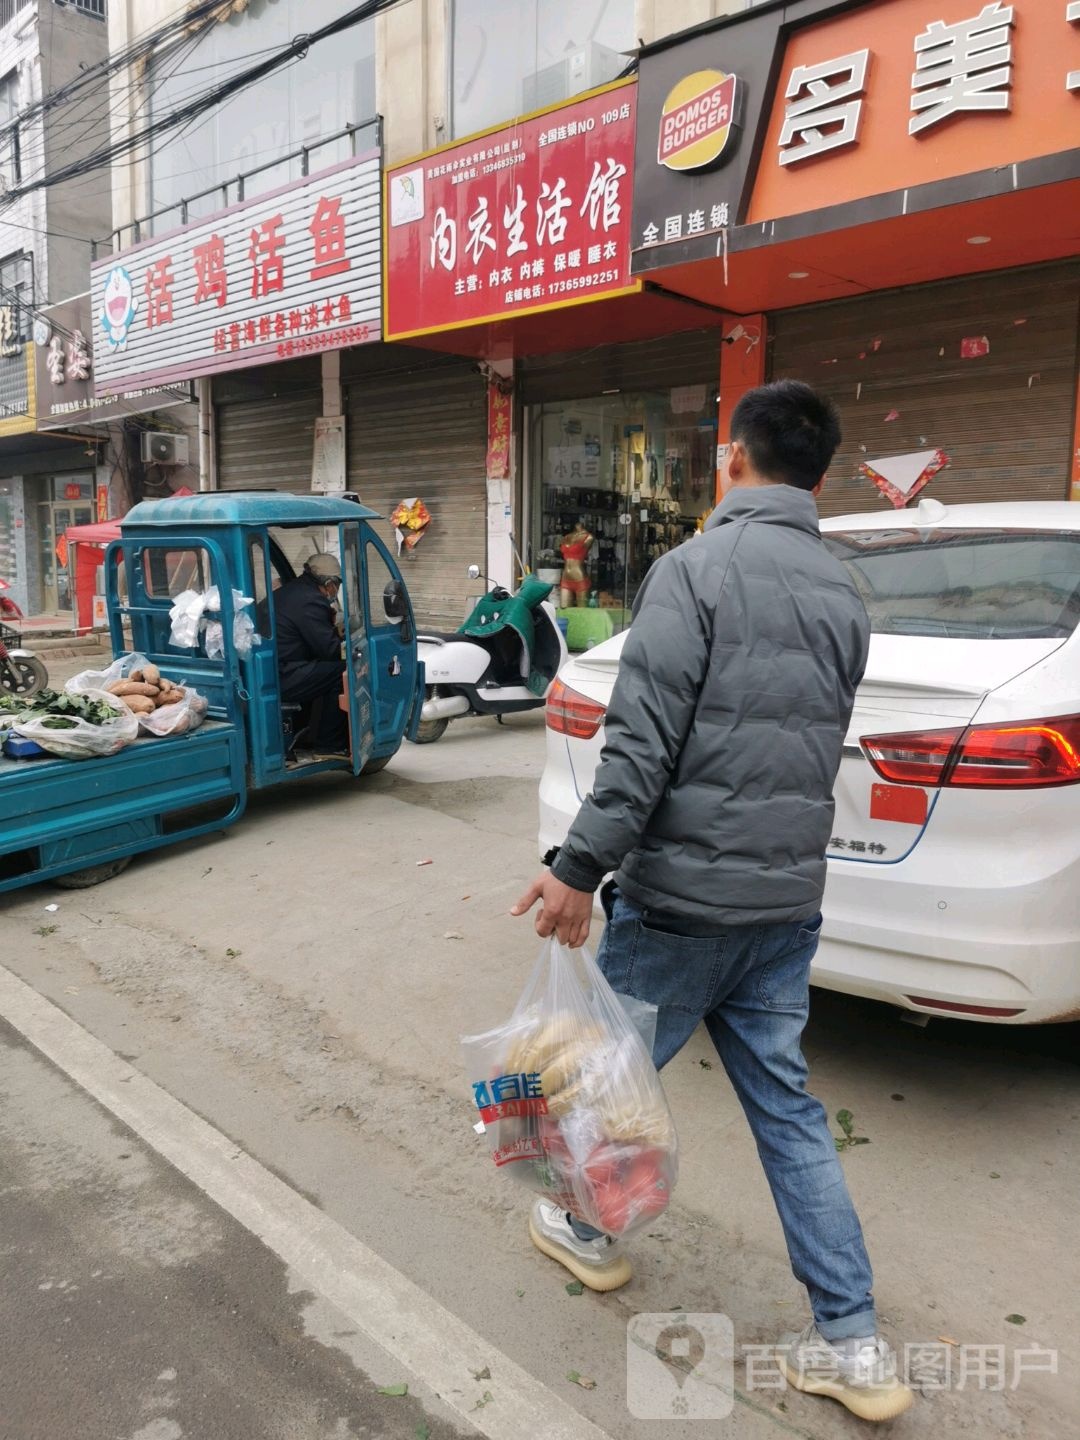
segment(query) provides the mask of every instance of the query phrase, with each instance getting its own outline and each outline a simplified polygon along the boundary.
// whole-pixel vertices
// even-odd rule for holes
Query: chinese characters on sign
[[[388,175],[388,335],[397,337],[472,324],[638,287],[629,278],[630,191],[634,140],[635,87],[618,86],[493,134],[461,143]]]
[[[512,404],[512,392],[509,385],[493,380],[488,385],[488,423],[487,478],[495,480],[508,479],[510,471],[510,447]]]
[[[106,395],[271,360],[368,342],[380,338],[381,268],[378,155],[369,154],[158,239],[148,241],[92,268],[96,393]]]
[[[857,136],[863,108],[870,51],[864,50],[815,65],[798,66],[793,69],[785,92],[787,103],[780,139],[780,165],[790,164],[854,142]]]
[[[999,0],[991,0],[976,17],[950,25],[935,20],[915,39],[916,72],[912,78],[914,92],[910,108],[916,113],[908,128],[913,135],[962,111],[1009,110],[1012,54],[1009,31],[1013,23],[1013,6],[1002,7]]]

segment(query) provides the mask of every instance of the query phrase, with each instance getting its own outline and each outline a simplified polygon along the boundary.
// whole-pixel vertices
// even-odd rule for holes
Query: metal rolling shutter
[[[840,408],[844,439],[819,503],[823,515],[888,507],[888,502],[857,471],[865,459],[939,447],[950,456],[951,465],[934,479],[926,493],[946,503],[1066,498],[1077,389],[1077,341],[1080,312],[1080,264],[1071,262],[917,287],[777,314],[770,320],[771,377],[800,377],[831,396]],[[990,354],[977,359],[959,358],[962,338],[987,336]]]
[[[666,390],[676,386],[719,382],[720,329],[716,326],[645,341],[598,347],[579,353],[546,355],[523,360],[520,371],[523,402],[528,405],[592,397],[614,390],[637,391]]]
[[[382,347],[374,355],[357,349],[344,357],[342,380],[346,388],[348,483],[367,506],[388,517],[403,498],[419,497],[426,503],[433,520],[415,551],[403,551],[399,561],[419,621],[430,628],[457,629],[478,586],[466,578],[469,564],[486,565],[486,484],[487,406],[486,386],[474,363],[398,347]],[[376,525],[394,554],[396,542],[385,519]]]
[[[310,493],[316,418],[322,414],[323,401],[320,363],[317,359],[293,365],[270,366],[229,376],[215,383],[215,417],[218,457],[218,485],[221,490],[277,490],[293,493]]]

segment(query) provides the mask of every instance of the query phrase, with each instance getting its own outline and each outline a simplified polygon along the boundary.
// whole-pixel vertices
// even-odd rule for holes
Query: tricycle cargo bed
[[[242,815],[246,799],[242,742],[233,723],[212,719],[183,737],[143,738],[112,756],[77,761],[61,759],[12,760],[0,757],[0,892],[109,862],[222,828]]]

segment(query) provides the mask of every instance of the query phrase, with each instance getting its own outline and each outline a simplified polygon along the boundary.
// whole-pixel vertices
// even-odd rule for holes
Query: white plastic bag
[[[205,719],[209,706],[208,699],[188,686],[181,701],[175,704],[161,706],[151,713],[138,715],[139,728],[144,733],[162,737],[187,733],[199,727]]]
[[[138,714],[138,729],[143,733],[161,737],[186,733],[195,729],[203,723],[209,709],[209,700],[181,679],[175,683],[186,691],[183,700],[175,704],[161,707],[149,714]],[[66,692],[77,694],[94,693],[119,680],[127,679],[134,671],[141,671],[150,663],[144,655],[132,652],[113,661],[104,671],[83,671],[67,681],[65,688]]]
[[[170,610],[171,629],[170,642],[173,646],[183,649],[196,649],[208,596],[193,590],[187,590],[177,596]]]
[[[233,625],[233,644],[239,658],[247,658],[255,646],[261,644],[262,637],[257,633],[251,616],[246,613],[246,608],[254,603],[253,598],[244,596],[240,591],[233,589],[232,596],[234,614]],[[205,648],[208,659],[224,659],[223,627],[220,620],[208,619],[206,623]],[[205,593],[205,611],[215,614],[220,610],[220,596],[217,587],[212,587]]]
[[[144,655],[135,653],[122,656],[114,661],[103,671],[84,671],[70,678],[65,684],[64,688],[67,693],[82,694],[92,691],[106,690],[109,685],[117,681],[127,679],[133,671],[143,669],[149,662]]]
[[[496,1029],[461,1040],[475,1103],[486,1129],[495,1164],[588,1224],[614,1235],[629,1235],[666,1209],[677,1175],[677,1136],[660,1078],[638,1030],[644,1016],[626,1010],[587,951],[566,951],[553,937],[545,946],[510,1020]]]
[[[119,698],[104,690],[88,689],[80,692],[91,700],[104,702],[117,713],[114,719],[97,726],[75,716],[60,717],[40,715],[13,726],[15,733],[35,742],[52,755],[74,760],[113,755],[138,738],[139,728],[136,717]],[[58,718],[64,718],[65,728],[56,728],[55,723]]]

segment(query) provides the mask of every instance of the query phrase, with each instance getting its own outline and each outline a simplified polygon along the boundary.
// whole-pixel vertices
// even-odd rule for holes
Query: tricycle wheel
[[[361,772],[361,776],[367,776],[379,773],[386,768],[396,753],[369,760],[364,766]]]
[[[448,727],[450,721],[446,719],[435,720],[420,723],[414,743],[420,745],[433,743],[440,739]]]
[[[125,871],[130,864],[132,857],[128,856],[109,862],[69,873],[55,878],[55,883],[63,889],[80,889],[89,888],[111,879]]]
[[[10,657],[0,669],[0,689],[18,697],[32,697],[47,686],[49,677],[45,664],[35,656],[27,657]]]

